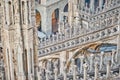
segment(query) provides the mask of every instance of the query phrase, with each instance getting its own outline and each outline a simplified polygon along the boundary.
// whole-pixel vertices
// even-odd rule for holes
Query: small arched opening
[[[58,33],[58,28],[59,16],[59,9],[57,7],[57,10],[56,8],[52,14],[52,33],[54,33],[54,35],[57,31]]]
[[[68,3],[67,3],[64,8],[64,11],[65,13],[68,12]],[[67,20],[68,17],[65,15],[63,17],[64,22],[66,20]]]
[[[77,67],[77,71],[81,70],[80,69],[80,59],[78,58],[75,59],[75,64]]]
[[[41,31],[41,15],[39,11],[37,9],[36,12],[36,23],[38,31]]]

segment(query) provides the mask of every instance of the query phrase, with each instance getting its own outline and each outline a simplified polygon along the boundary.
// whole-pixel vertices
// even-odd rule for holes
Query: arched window
[[[64,8],[64,12],[68,12],[68,4],[66,4]]]
[[[36,12],[36,24],[39,32],[40,30],[41,32],[41,24],[42,20],[41,19],[41,15],[39,11],[37,9]]]
[[[59,16],[59,9],[57,7],[57,10],[56,8],[52,14],[52,32],[54,33],[58,32],[58,28]]]
[[[80,59],[78,58],[75,59],[75,64],[77,67],[77,71],[81,70],[80,69]]]
[[[66,4],[64,8],[64,12],[68,12],[68,4]],[[67,20],[67,16],[63,16],[63,17],[64,22],[66,18]]]

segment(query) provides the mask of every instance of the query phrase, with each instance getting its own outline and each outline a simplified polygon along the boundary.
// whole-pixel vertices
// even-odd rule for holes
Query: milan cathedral
[[[120,80],[120,0],[0,0],[0,80]]]

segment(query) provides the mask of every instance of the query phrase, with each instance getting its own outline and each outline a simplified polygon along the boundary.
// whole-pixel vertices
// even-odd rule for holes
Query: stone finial
[[[76,65],[72,66],[74,67],[73,72],[73,80],[76,80],[77,78],[76,74],[77,70],[77,66]]]
[[[55,67],[54,72],[55,76],[55,80],[57,80],[57,77],[58,71],[57,67]]]
[[[94,54],[91,54],[90,57],[90,71],[94,70],[93,69],[93,62]]]
[[[84,57],[84,55],[83,55],[81,56],[80,57],[81,64],[80,69],[80,73],[82,73],[83,69]]]
[[[98,78],[98,62],[95,62],[95,66],[94,64],[95,68],[95,76],[94,80],[97,80]]]
[[[110,67],[111,63],[110,59],[107,63],[106,68],[107,66],[106,78],[109,78],[110,76],[110,72],[111,68]]]
[[[86,63],[83,65],[84,69],[84,80],[87,80],[87,71],[88,65]]]
[[[104,52],[101,52],[100,57],[100,71],[102,69],[103,63],[103,58]]]

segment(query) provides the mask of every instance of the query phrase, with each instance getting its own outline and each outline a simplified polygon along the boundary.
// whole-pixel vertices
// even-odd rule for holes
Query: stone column
[[[72,68],[72,73],[74,71],[75,59],[72,59],[72,64],[71,62]]]
[[[74,65],[73,72],[73,80],[77,80],[77,73],[76,75],[77,71],[77,67],[78,66]]]
[[[117,38],[117,47],[116,58],[116,62],[117,62],[119,63],[116,63],[120,65],[120,30]],[[120,29],[120,15],[119,13],[118,20],[119,18],[118,24]]]
[[[116,53],[115,60],[119,66],[119,78],[120,76],[120,30],[117,38],[117,49]],[[120,20],[118,21],[119,27],[120,29]],[[119,13],[119,17],[120,19],[120,15]]]
[[[111,62],[112,68],[115,64],[115,60],[114,62],[115,58],[114,60],[115,54],[115,50],[112,50],[112,57]]]
[[[63,12],[60,8],[59,13],[59,23],[63,21]]]
[[[84,80],[87,80],[87,67],[88,67],[86,63],[83,65],[84,69]]]
[[[69,25],[72,26],[73,20],[73,1],[71,0],[68,2],[69,7],[68,10],[68,17],[69,15],[68,19]]]
[[[41,80],[42,78],[42,73],[43,75],[42,71],[42,67],[40,65],[43,65],[41,64],[38,66],[38,72],[37,77],[38,75],[38,80]]]
[[[73,7],[74,5],[74,12],[73,10],[74,14],[73,17],[75,17],[74,21],[76,22],[74,24],[76,25],[73,27],[76,27],[80,26],[80,19],[78,6],[77,0],[75,0],[74,3]],[[75,28],[75,29],[76,29],[77,28]],[[76,31],[75,30],[75,32],[76,32]]]
[[[14,75],[13,72],[14,74],[13,66],[14,68],[13,63],[13,57],[12,59],[13,55],[11,54],[10,47],[8,50],[8,57],[9,63],[10,75],[11,80],[14,80]]]
[[[81,61],[80,66],[80,73],[84,72],[83,71],[83,66],[84,56],[80,56],[80,63]]]
[[[25,24],[28,25],[28,10],[27,1],[25,1],[25,13],[24,11],[25,17]]]
[[[111,67],[110,69],[111,61],[109,61],[108,60],[107,64],[106,68],[107,66],[106,78],[109,78],[110,77],[110,73]]]
[[[49,73],[47,69],[46,72],[46,80],[49,80]]]
[[[16,36],[15,37],[16,40],[14,44],[15,44],[15,52],[17,55],[17,63],[20,63],[17,65],[18,69],[18,74],[17,72],[18,76],[18,80],[24,80],[25,79],[24,75],[23,66],[23,48],[20,47],[23,46],[21,36],[21,30],[20,32],[21,28],[20,30],[20,23],[19,25],[20,21],[19,17],[20,17],[18,12],[17,14],[17,10],[19,10],[18,7],[19,4],[16,4],[15,8],[16,7],[15,13],[16,12],[15,18],[16,16],[17,19],[15,21],[15,27],[16,25],[15,29],[16,27],[15,32]]]
[[[19,52],[18,51],[22,51],[20,47],[18,47],[18,50],[16,50],[16,51],[18,55],[17,54],[18,64],[19,62],[18,67],[18,80],[24,80],[25,78],[23,68],[23,56],[22,58],[23,53]]]
[[[101,52],[100,55],[100,71],[102,69],[103,63],[103,58],[104,52]]]
[[[93,69],[93,60],[94,54],[91,54],[90,57],[90,71],[94,70]]]
[[[6,73],[6,79],[9,80],[10,80],[10,73],[9,66],[8,53],[6,49],[5,50],[5,54],[4,54],[6,65],[5,63],[5,67],[6,71],[5,69]]]
[[[94,66],[95,66],[95,76],[94,80],[98,80],[98,63],[96,62]]]
[[[56,64],[55,66],[54,72],[55,76],[55,80],[57,80],[57,78],[58,70]]]
[[[67,80],[67,70],[65,66],[64,71],[64,80]]]
[[[63,74],[64,66],[65,68],[66,58],[66,51],[62,51],[60,54],[60,74]]]
[[[120,31],[119,31],[119,34],[117,38],[117,51],[116,52],[115,60],[116,60],[117,64],[120,64],[120,58],[119,58],[120,57]],[[119,21],[119,25],[120,25],[120,21]],[[120,27],[120,26],[119,27]]]
[[[29,59],[33,59],[29,57],[31,57],[30,54],[32,54],[30,51],[29,47],[31,46],[27,43],[29,42],[28,37],[28,33],[29,35],[28,30],[28,26],[29,28],[28,23],[28,15],[29,17],[28,12],[28,8],[30,7],[27,6],[28,4],[26,0],[24,4],[25,4],[25,10],[24,14],[25,16],[24,17],[25,21],[25,25],[22,26],[25,28],[23,28],[24,42],[24,48],[26,49],[27,53],[27,64],[26,64],[28,69],[27,69],[26,73],[27,71],[28,75],[26,77],[30,80],[30,79],[32,75],[31,76],[31,71],[32,67],[31,69],[31,63],[33,63],[29,61],[32,61]],[[28,0],[28,2],[29,2],[29,1]]]
[[[31,13],[31,3],[33,2],[29,1],[29,13]],[[32,20],[31,19],[31,14],[29,14],[29,24],[31,25],[32,21],[31,23]],[[32,26],[28,26],[31,27],[32,27]]]

